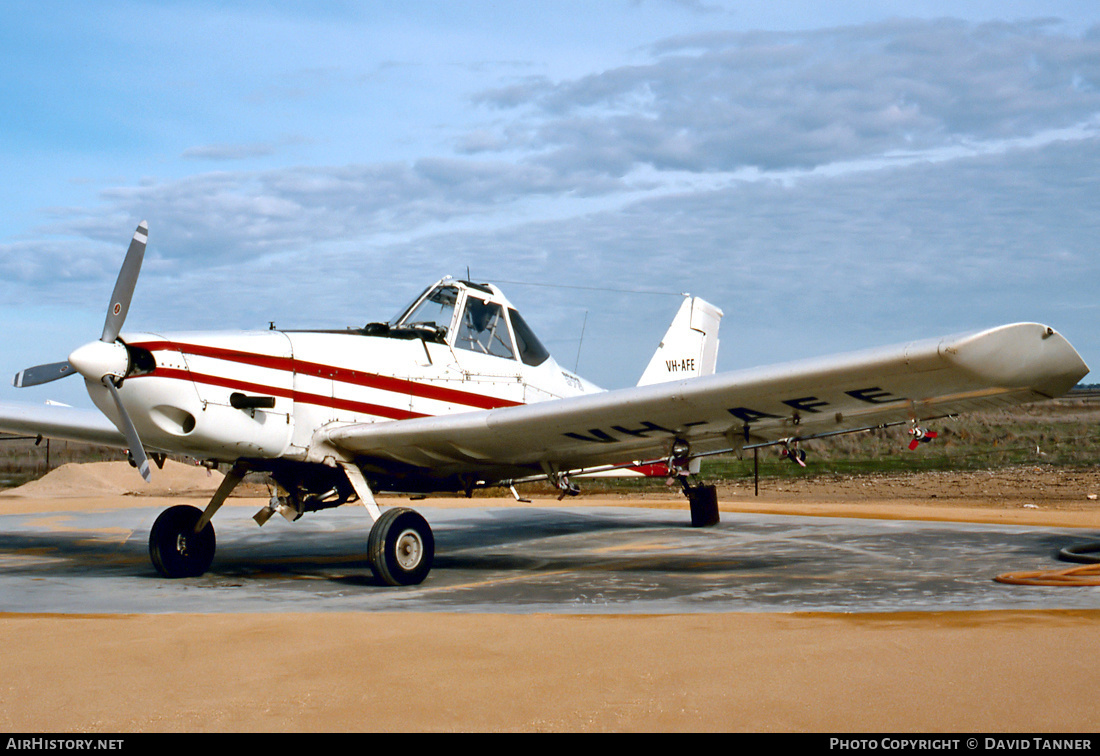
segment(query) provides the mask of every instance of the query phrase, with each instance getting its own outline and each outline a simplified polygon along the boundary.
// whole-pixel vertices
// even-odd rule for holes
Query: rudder
[[[686,297],[637,385],[649,385],[675,380],[713,374],[716,368],[719,324],[724,312],[699,297]]]

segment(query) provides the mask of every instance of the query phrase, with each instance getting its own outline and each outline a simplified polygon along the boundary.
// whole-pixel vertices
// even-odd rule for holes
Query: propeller
[[[67,361],[41,365],[25,369],[16,374],[12,384],[18,387],[27,387],[51,382],[75,373],[81,374],[88,382],[102,384],[111,396],[119,416],[116,425],[126,438],[130,448],[130,455],[145,481],[150,481],[151,475],[148,460],[139,436],[121,401],[116,382],[126,377],[130,367],[130,357],[125,345],[117,339],[126,318],[143,260],[148,238],[148,225],[143,220],[135,231],[114,288],[100,339],[80,347],[71,353]]]
[[[148,483],[151,479],[151,472],[148,459],[139,436],[121,401],[120,396],[111,376],[105,375],[101,380],[108,390],[115,404],[119,414],[122,427],[120,429],[126,437],[130,448],[130,454],[143,479]]]
[[[17,387],[23,387],[44,384],[64,377],[76,371],[68,361],[41,365],[25,369],[17,373],[12,384]]]
[[[148,227],[146,221],[141,221],[133,236],[113,291],[110,305],[100,340],[109,343],[115,342],[126,318],[143,260],[148,238]]]

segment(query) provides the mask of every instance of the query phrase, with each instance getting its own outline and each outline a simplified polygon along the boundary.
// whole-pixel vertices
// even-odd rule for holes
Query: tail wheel
[[[216,546],[214,528],[210,522],[201,530],[195,533],[195,527],[202,514],[201,510],[189,505],[176,505],[162,512],[155,521],[150,533],[149,544],[150,557],[154,566],[161,575],[168,578],[196,577],[202,575],[209,567],[212,562]]]
[[[691,514],[692,527],[709,527],[718,524],[720,517],[717,499],[716,486],[712,485],[699,485],[686,488],[686,494],[688,498]]]
[[[386,511],[375,523],[370,533],[368,544],[368,558],[373,570],[380,580],[391,586],[419,584],[425,579],[431,568],[434,556],[434,537],[428,522],[418,513],[408,508],[394,508]]]

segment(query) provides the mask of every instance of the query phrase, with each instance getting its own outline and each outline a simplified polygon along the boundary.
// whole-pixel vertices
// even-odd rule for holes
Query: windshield
[[[419,294],[397,312],[387,323],[392,326],[398,324],[401,320],[409,311],[432,287],[428,287],[420,292]]]
[[[423,301],[402,318],[398,324],[402,326],[427,325],[435,326],[444,333],[450,328],[459,291],[457,287],[452,285],[442,285],[436,287]]]

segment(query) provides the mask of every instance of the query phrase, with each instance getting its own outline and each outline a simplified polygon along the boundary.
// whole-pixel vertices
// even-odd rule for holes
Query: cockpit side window
[[[541,364],[551,355],[536,337],[533,332],[516,310],[509,308],[509,313],[515,337],[521,360],[529,366],[536,366]]]
[[[455,347],[465,349],[484,354],[511,359],[515,358],[506,318],[502,307],[498,304],[478,299],[468,294],[465,309],[455,342]]]
[[[399,325],[404,327],[423,326],[434,326],[444,334],[450,329],[459,292],[457,287],[449,285],[445,285],[437,287],[418,305],[402,319]]]

